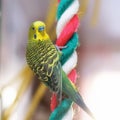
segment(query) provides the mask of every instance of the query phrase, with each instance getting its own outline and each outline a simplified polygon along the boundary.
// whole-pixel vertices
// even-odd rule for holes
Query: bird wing
[[[54,82],[56,85],[55,84],[56,88],[56,92],[58,97],[58,100],[61,101],[62,97],[62,70],[60,62],[58,62],[58,65],[54,67],[54,70],[52,71],[54,71],[51,77],[51,78]]]
[[[49,68],[50,71],[51,69],[51,73],[52,72],[50,76],[46,76],[48,77],[48,81],[45,82],[48,87],[54,92],[57,93],[58,100],[61,101],[62,97],[62,78],[61,65],[59,61],[53,68]]]

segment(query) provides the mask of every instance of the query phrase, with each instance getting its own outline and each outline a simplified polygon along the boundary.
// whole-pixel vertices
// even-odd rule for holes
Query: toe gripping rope
[[[79,43],[78,36],[78,35],[76,32],[78,28],[79,24],[79,19],[77,13],[79,9],[79,4],[78,0],[58,0],[59,5],[58,3],[57,16],[57,23],[56,32],[57,36],[56,45],[59,46],[66,46],[60,51],[62,51],[61,62],[63,70],[67,73],[69,78],[74,84],[76,81],[77,76],[75,68],[77,64],[77,56],[76,49]],[[72,120],[73,116],[72,101],[69,99],[64,99],[57,107],[57,103],[56,96],[54,93],[51,99],[51,105],[50,105],[52,113],[51,114],[49,118],[49,120]]]

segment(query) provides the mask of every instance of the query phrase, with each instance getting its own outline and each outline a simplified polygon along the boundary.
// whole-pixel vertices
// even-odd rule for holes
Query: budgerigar
[[[29,29],[29,36],[27,45],[26,56],[27,62],[29,66],[38,77],[38,79],[39,79],[54,92],[57,94],[59,99],[61,99],[61,96],[62,92],[65,94],[73,101],[77,104],[86,112],[93,118],[94,118],[93,115],[84,102],[81,95],[79,93],[77,89],[73,83],[69,80],[67,76],[63,70],[60,63],[60,56],[61,56],[60,52],[55,46],[50,39],[47,33],[46,32],[46,27],[44,23],[40,21],[36,21],[32,23]]]

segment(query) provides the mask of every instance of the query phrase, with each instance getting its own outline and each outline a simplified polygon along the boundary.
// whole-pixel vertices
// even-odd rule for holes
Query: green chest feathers
[[[41,78],[42,76],[42,80],[44,77],[44,79],[48,79],[45,77],[50,76],[51,76],[54,66],[58,64],[59,59],[59,55],[54,45],[53,44],[48,42],[49,43],[36,42],[38,43],[28,43],[26,54],[27,62],[30,67],[34,72],[37,75]]]

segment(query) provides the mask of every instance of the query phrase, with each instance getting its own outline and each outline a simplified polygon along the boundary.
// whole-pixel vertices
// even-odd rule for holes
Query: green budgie
[[[60,62],[60,57],[61,55],[59,51],[54,45],[51,41],[47,33],[46,32],[46,27],[44,23],[40,21],[35,21],[37,22],[33,22],[29,30],[29,38],[27,46],[26,55],[27,62],[29,66],[42,82],[54,92],[57,94],[59,100],[61,100],[62,91],[65,94],[73,101],[77,104],[86,112],[93,118],[94,118],[93,115],[84,102],[82,98],[74,84],[70,81],[65,73],[62,69]]]

